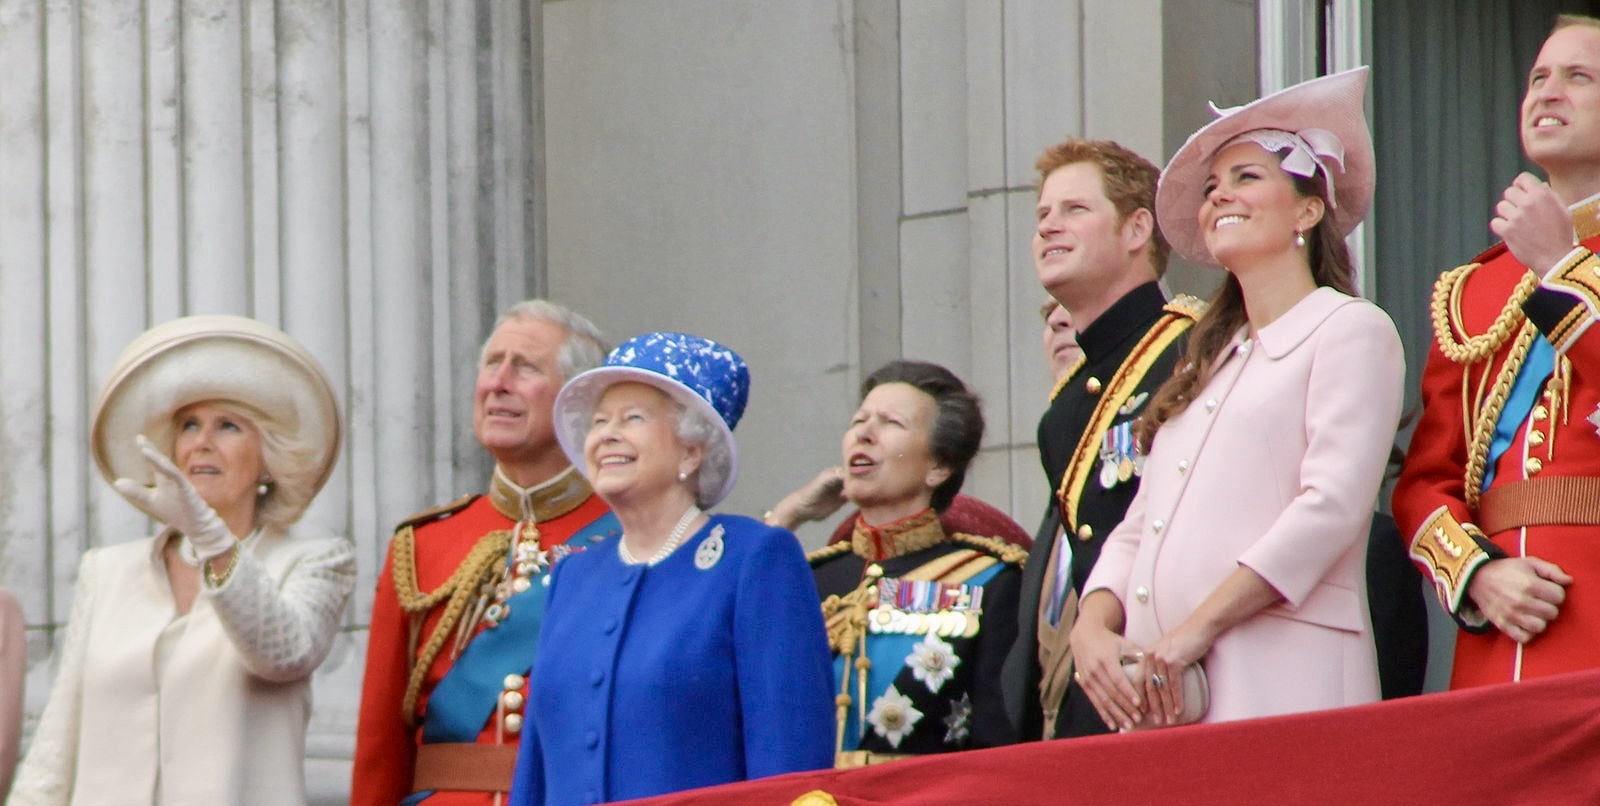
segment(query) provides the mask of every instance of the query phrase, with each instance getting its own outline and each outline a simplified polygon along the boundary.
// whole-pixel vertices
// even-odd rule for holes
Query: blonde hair
[[[320,489],[322,479],[318,478],[320,452],[316,446],[300,437],[298,428],[249,404],[234,400],[219,399],[188,403],[172,412],[171,419],[175,420],[179,412],[196,405],[210,405],[249,423],[259,436],[262,467],[270,478],[265,493],[257,496],[252,527],[267,526],[282,530],[297,522]],[[171,442],[162,446],[169,457],[173,455],[178,428],[171,429]]]

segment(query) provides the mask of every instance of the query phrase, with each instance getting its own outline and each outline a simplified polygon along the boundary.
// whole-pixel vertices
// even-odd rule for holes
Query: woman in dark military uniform
[[[835,681],[838,686],[837,766],[850,767],[911,755],[993,746],[1015,741],[1000,693],[999,670],[1015,635],[1020,572],[1026,552],[992,537],[945,533],[937,518],[961,488],[967,466],[980,446],[984,425],[978,399],[948,369],[922,362],[892,361],[863,382],[863,399],[843,437],[844,495],[860,510],[851,539],[812,553],[811,559],[835,660]]]

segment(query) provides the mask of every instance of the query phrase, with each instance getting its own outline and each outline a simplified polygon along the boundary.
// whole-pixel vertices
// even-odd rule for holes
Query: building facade
[[[1384,21],[1410,5],[1389,0],[613,0],[0,0],[0,332],[0,578],[23,602],[30,630],[29,715],[43,707],[52,673],[51,649],[68,610],[77,558],[84,548],[145,535],[151,526],[95,473],[87,451],[88,411],[113,358],[134,335],[160,321],[191,313],[242,313],[285,328],[322,360],[340,393],[349,434],[335,475],[301,525],[306,532],[348,534],[358,545],[362,574],[345,632],[318,678],[312,754],[335,765],[350,754],[370,595],[392,524],[413,511],[483,487],[489,465],[470,434],[470,396],[478,347],[499,309],[528,296],[549,296],[591,316],[614,341],[654,328],[699,332],[742,351],[753,371],[752,401],[739,432],[743,474],[724,510],[757,514],[832,462],[861,377],[900,355],[943,362],[982,393],[990,428],[967,488],[1031,526],[1048,499],[1033,440],[1048,388],[1031,256],[1035,155],[1067,136],[1117,139],[1161,164],[1207,116],[1206,100],[1228,106],[1317,74],[1379,59],[1410,60],[1404,42],[1434,36],[1450,14],[1414,11],[1386,40]],[[1368,290],[1394,314],[1413,349],[1425,346],[1425,283],[1444,265],[1431,254],[1392,253],[1409,265],[1391,273],[1384,246],[1407,212],[1395,193],[1356,238]],[[1537,43],[1550,18],[1507,1],[1474,3],[1468,18],[1489,29],[1511,14]],[[1178,265],[1167,280],[1171,289],[1207,294],[1217,275]],[[1387,81],[1377,65],[1381,189],[1386,175],[1384,100],[1411,85]],[[1508,87],[1477,111],[1513,121],[1519,73]]]

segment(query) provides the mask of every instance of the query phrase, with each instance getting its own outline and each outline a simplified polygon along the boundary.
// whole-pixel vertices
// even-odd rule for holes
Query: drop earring
[[[1296,230],[1295,241],[1296,247],[1303,248],[1307,245],[1304,236],[1300,231]]]

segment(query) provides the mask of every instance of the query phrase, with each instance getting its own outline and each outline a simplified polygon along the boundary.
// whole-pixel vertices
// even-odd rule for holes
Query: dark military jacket
[[[945,535],[932,509],[878,530],[858,522],[852,540],[831,545],[809,555],[835,655],[835,680],[850,703],[843,713],[845,724],[841,752],[866,751],[876,754],[924,754],[1003,745],[1015,741],[1000,689],[1000,669],[1015,639],[1017,591],[1026,552],[999,539],[961,534]],[[918,602],[910,579],[942,583],[946,593],[976,596],[974,618],[954,616],[932,599]],[[904,601],[891,604],[880,598],[879,579],[902,591]],[[865,594],[853,616],[847,602]],[[857,658],[869,660],[863,679]]]
[[[1132,449],[1132,426],[1158,388],[1171,377],[1183,352],[1186,333],[1203,306],[1191,297],[1168,303],[1154,281],[1127,293],[1077,336],[1086,356],[1059,383],[1039,424],[1038,439],[1041,459],[1060,517],[1064,539],[1070,540],[1072,589],[1081,591],[1110,531],[1121,521],[1138,488],[1144,459]],[[1056,573],[1049,565],[1057,534],[1036,540],[1023,579],[1019,604],[1018,639],[1005,668],[1007,702],[1022,739],[1037,737],[1041,729],[1037,627],[1040,599],[1051,595]],[[1106,732],[1092,708],[1075,686],[1069,691],[1055,735],[1072,736]]]

